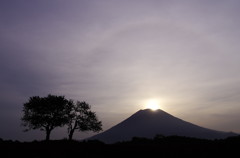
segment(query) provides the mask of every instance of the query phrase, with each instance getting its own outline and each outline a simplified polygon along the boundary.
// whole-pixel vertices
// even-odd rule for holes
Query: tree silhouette
[[[68,123],[68,113],[70,113],[71,108],[71,104],[68,103],[70,103],[64,96],[60,96],[50,95],[50,94],[46,97],[42,97],[36,96],[30,97],[29,101],[23,105],[23,116],[21,119],[23,123],[22,125],[26,127],[29,127],[24,131],[27,131],[33,129],[38,129],[42,130],[46,132],[46,140],[49,140],[51,131],[56,127],[62,126]]]
[[[81,102],[77,101],[75,104],[73,101],[69,101],[72,106],[72,111],[73,112],[69,113],[68,119],[69,117],[68,128],[68,132],[69,140],[72,140],[73,134],[75,130],[84,131],[92,131],[97,132],[101,130],[102,130],[102,125],[101,121],[99,121],[95,113],[90,110],[91,108],[89,104],[85,102]]]

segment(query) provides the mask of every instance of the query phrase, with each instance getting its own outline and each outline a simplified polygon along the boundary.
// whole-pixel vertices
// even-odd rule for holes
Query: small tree
[[[27,131],[33,129],[38,129],[42,130],[46,132],[46,140],[49,140],[51,131],[56,127],[62,126],[68,123],[68,113],[70,113],[71,109],[71,105],[70,105],[68,100],[63,96],[48,95],[47,97],[42,97],[36,96],[30,97],[29,101],[23,105],[23,116],[22,118],[23,126],[28,127],[25,131]]]
[[[75,130],[84,131],[92,131],[97,132],[101,130],[102,130],[102,125],[101,121],[98,121],[96,114],[90,110],[90,105],[85,102],[81,102],[77,101],[76,104],[72,101],[70,101],[72,106],[72,111],[73,112],[69,113],[68,132],[69,140],[72,140],[73,134]]]

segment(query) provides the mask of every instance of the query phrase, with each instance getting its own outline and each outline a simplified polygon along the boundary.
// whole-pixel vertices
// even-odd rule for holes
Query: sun
[[[146,104],[146,108],[149,109],[153,110],[154,111],[160,108],[159,103],[159,101],[155,99],[150,99],[152,100],[148,100]]]

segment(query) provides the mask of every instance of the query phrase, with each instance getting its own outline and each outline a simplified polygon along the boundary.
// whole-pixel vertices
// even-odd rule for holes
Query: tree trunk
[[[50,140],[50,136],[51,130],[50,129],[46,129],[46,141],[49,141]]]
[[[76,128],[77,130],[77,121],[75,121],[74,126],[70,129],[69,136],[69,140],[72,140],[73,134],[75,130]]]
[[[69,140],[72,140],[73,135],[74,131],[74,129],[72,129],[71,131],[70,129],[69,136]]]

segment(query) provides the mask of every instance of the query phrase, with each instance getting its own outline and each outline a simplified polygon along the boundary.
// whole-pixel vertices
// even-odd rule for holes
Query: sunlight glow
[[[159,105],[159,101],[155,99],[150,99],[152,100],[148,100],[146,106],[147,109],[156,110],[160,108]]]

